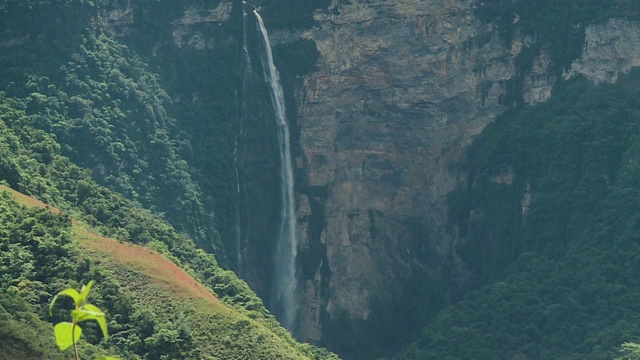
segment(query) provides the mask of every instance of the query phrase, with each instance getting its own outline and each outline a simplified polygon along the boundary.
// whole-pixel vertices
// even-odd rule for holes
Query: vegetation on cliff
[[[595,85],[584,79],[559,80],[548,102],[534,107],[524,105],[523,96],[524,77],[530,72],[534,58],[544,50],[552,61],[549,75],[562,79],[562,75],[582,53],[586,26],[605,23],[611,17],[639,19],[638,3],[625,1],[497,1],[477,1],[476,13],[483,22],[495,26],[508,47],[516,40],[523,46],[515,59],[516,76],[507,82],[502,102],[511,109],[484,130],[466,152],[466,161],[455,170],[467,175],[464,183],[448,196],[450,231],[460,238],[455,249],[474,276],[475,290],[465,296],[461,302],[445,308],[422,330],[416,342],[393,358],[397,359],[534,358],[574,359],[585,358],[610,359],[616,356],[621,343],[637,341],[640,335],[633,320],[637,315],[636,297],[640,289],[633,278],[635,257],[639,254],[634,242],[635,202],[633,153],[637,147],[638,73],[634,72],[612,85]]]
[[[90,21],[98,21],[97,6],[77,1],[58,2],[9,2],[0,12],[3,25],[3,42],[10,44],[0,57],[0,89],[14,102],[12,106],[25,112],[26,118],[24,122],[51,135],[59,147],[60,153],[79,166],[90,170],[93,179],[130,199],[155,212],[162,212],[178,231],[187,233],[200,247],[217,252],[225,259],[223,245],[214,226],[216,219],[209,216],[211,205],[204,205],[201,188],[193,179],[194,170],[185,159],[185,153],[189,154],[190,144],[177,127],[177,122],[169,113],[167,106],[172,101],[160,86],[158,76],[149,70],[139,57],[123,45],[93,26]],[[25,28],[15,23],[38,23],[43,26]]]
[[[484,359],[517,357],[567,359],[612,359],[622,343],[640,340],[640,326],[636,320],[640,313],[640,286],[637,263],[640,253],[638,215],[640,196],[638,192],[640,135],[638,120],[640,113],[640,71],[634,71],[614,84],[594,85],[582,78],[560,84],[546,103],[508,112],[487,128],[468,150],[466,166],[469,172],[469,181],[450,196],[450,217],[463,239],[457,249],[485,286],[468,294],[463,301],[444,310],[422,332],[418,341],[394,359]]]

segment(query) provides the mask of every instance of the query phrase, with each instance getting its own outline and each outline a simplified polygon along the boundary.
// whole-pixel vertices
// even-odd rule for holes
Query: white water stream
[[[278,72],[273,62],[273,57],[269,38],[263,20],[257,10],[254,10],[260,34],[263,40],[264,50],[261,57],[265,78],[269,85],[271,98],[277,123],[277,130],[281,167],[281,182],[282,204],[281,220],[276,252],[274,257],[275,267],[271,295],[271,301],[274,312],[284,326],[290,330],[295,323],[298,306],[295,292],[297,284],[295,273],[295,263],[297,252],[297,241],[295,232],[296,224],[293,188],[293,174],[291,157],[289,131],[286,118],[284,94]]]

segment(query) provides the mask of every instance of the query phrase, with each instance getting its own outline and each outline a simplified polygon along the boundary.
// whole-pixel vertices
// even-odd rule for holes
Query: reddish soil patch
[[[86,230],[88,236],[81,239],[81,244],[88,249],[110,254],[119,262],[126,264],[130,264],[139,267],[140,271],[168,289],[168,290],[181,297],[196,298],[201,298],[217,302],[220,302],[215,296],[202,286],[192,277],[179,267],[166,258],[152,250],[144,247],[127,243],[122,243],[110,238],[106,238]]]
[[[10,193],[14,197],[18,203],[25,205],[29,207],[39,207],[47,209],[54,213],[59,214],[60,210],[56,208],[50,206],[46,204],[41,201],[21,193],[6,186],[0,184],[0,191],[6,191]]]
[[[170,291],[181,297],[198,298],[219,302],[217,298],[183,270],[165,257],[147,248],[127,243],[121,243],[113,239],[107,238],[97,234],[73,221],[77,236],[76,237],[86,249],[109,254],[118,261],[124,264],[129,264],[139,267],[140,271]],[[7,191],[21,204],[31,207],[41,207],[59,214],[61,210],[49,206],[43,202],[21,193],[3,185],[0,185],[0,191]]]

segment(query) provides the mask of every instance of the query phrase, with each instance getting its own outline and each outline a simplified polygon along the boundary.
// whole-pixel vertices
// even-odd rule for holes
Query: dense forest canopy
[[[640,72],[634,71],[614,85],[594,85],[585,79],[576,79],[561,85],[553,97],[544,104],[507,113],[491,124],[470,148],[467,163],[471,176],[468,184],[450,195],[450,215],[465,236],[458,250],[473,266],[486,286],[467,295],[463,301],[443,311],[422,332],[418,341],[400,354],[396,359],[511,358],[518,356],[534,358],[577,359],[583,358],[612,359],[622,342],[638,341],[638,298],[640,291],[637,274],[638,247],[637,218],[638,165],[635,160],[639,147],[638,104]],[[496,181],[508,172],[513,180],[508,182]],[[522,204],[526,194],[532,194],[530,204]]]

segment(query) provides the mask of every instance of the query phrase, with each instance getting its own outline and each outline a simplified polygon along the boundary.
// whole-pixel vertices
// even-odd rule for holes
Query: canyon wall
[[[472,275],[458,259],[455,250],[456,234],[447,230],[446,196],[461,179],[455,168],[466,145],[490,122],[505,109],[499,99],[505,92],[504,83],[515,75],[514,59],[522,45],[518,39],[507,49],[491,25],[484,25],[475,17],[471,1],[431,1],[373,1],[336,4],[326,13],[317,13],[318,27],[303,35],[315,41],[322,56],[316,72],[306,77],[297,97],[299,101],[300,155],[297,160],[310,189],[326,189],[320,196],[311,193],[299,195],[299,217],[312,219],[321,210],[324,227],[319,236],[303,226],[298,231],[302,246],[313,247],[312,242],[320,242],[326,250],[326,257],[315,273],[304,280],[301,291],[303,300],[299,333],[303,339],[318,340],[322,337],[322,315],[345,311],[351,318],[368,319],[372,302],[402,298],[406,282],[419,270],[438,283],[447,282],[447,292],[463,288]],[[313,202],[322,204],[314,209]]]
[[[321,55],[316,71],[306,77],[297,92],[300,153],[296,159],[303,183],[299,185],[298,201],[300,252],[316,258],[313,269],[301,268],[300,296],[302,301],[297,332],[301,339],[313,341],[324,339],[331,347],[335,334],[324,333],[323,329],[342,318],[368,320],[382,308],[394,303],[411,304],[409,287],[423,287],[421,306],[439,307],[458,298],[478,280],[455,251],[459,238],[454,227],[447,220],[447,194],[466,179],[458,169],[465,148],[484,127],[507,109],[503,102],[510,82],[520,81],[523,102],[532,105],[548,99],[559,76],[552,57],[536,37],[522,34],[518,29],[518,14],[513,14],[514,35],[508,44],[500,36],[496,24],[481,22],[474,12],[477,2],[464,0],[394,1],[371,0],[367,1],[335,1],[327,11],[316,13],[317,27],[304,33],[303,37],[314,40]],[[586,27],[584,55],[564,71],[564,79],[581,73],[594,81],[614,81],[618,73],[638,65],[638,24],[621,19]],[[536,52],[533,60],[525,69],[517,62],[520,52],[532,49]],[[408,311],[392,321],[411,323],[412,311]]]

